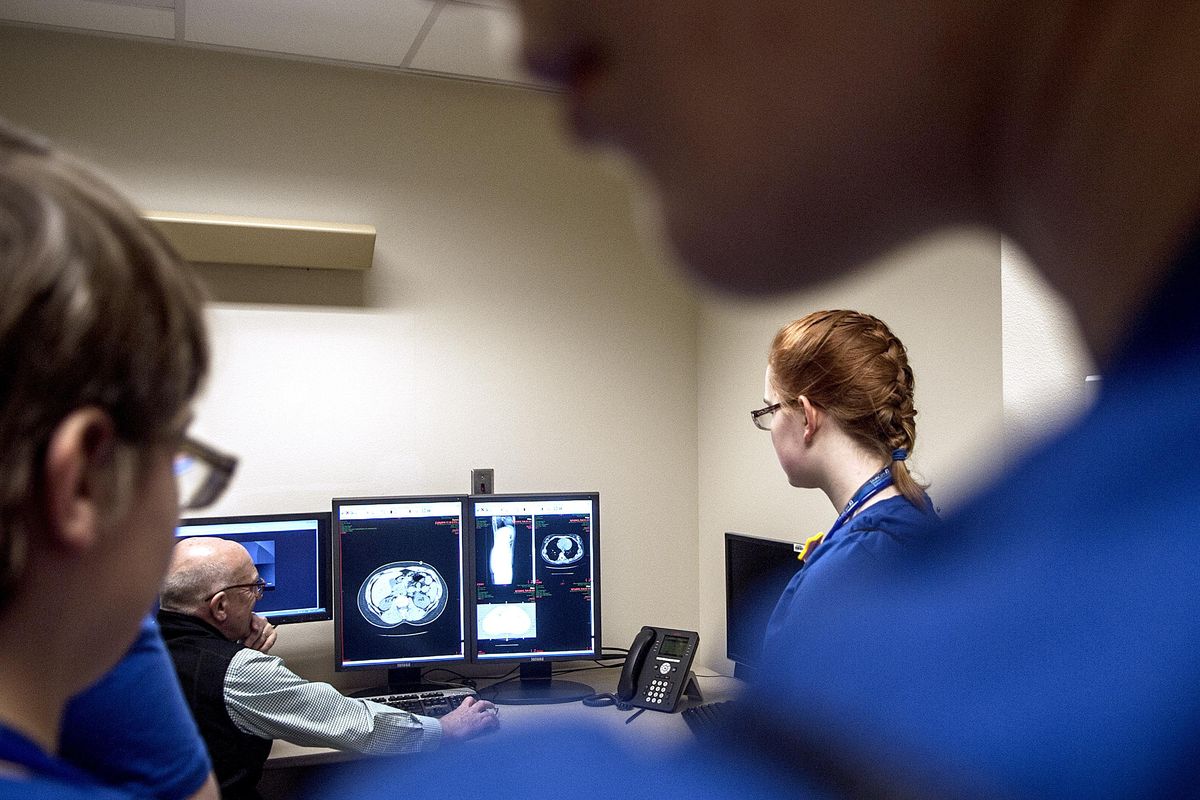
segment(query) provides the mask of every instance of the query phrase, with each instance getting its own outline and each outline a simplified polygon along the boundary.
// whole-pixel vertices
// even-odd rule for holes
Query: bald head
[[[248,553],[244,547],[233,541],[212,537],[196,537],[182,540],[175,546],[161,592],[161,607],[167,610],[193,614],[202,612],[209,598],[224,587],[234,584],[250,582],[254,579],[255,569]]]

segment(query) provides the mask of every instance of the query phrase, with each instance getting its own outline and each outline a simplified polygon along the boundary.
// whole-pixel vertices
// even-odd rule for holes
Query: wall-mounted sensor
[[[490,494],[494,493],[494,469],[488,468],[483,468],[479,469],[472,469],[471,474],[471,494]]]

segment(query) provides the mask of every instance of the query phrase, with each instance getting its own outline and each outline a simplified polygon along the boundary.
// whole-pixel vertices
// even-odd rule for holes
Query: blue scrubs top
[[[11,729],[0,725],[0,800],[128,800],[135,795],[104,787],[92,776],[46,753],[32,741]]]
[[[764,641],[764,659],[768,664],[777,658],[771,651],[782,641],[802,637],[806,617],[823,612],[827,590],[836,587],[839,580],[848,573],[869,573],[880,560],[887,561],[895,553],[911,544],[937,523],[938,518],[927,497],[923,508],[918,508],[902,495],[885,499],[867,507],[826,536],[812,551],[784,590],[767,625]]]
[[[180,800],[194,794],[203,784],[211,769],[209,757],[178,683],[178,679],[153,616],[145,618],[139,636],[122,660],[94,686],[72,699],[65,711],[60,743],[61,757],[109,784],[164,800]]]

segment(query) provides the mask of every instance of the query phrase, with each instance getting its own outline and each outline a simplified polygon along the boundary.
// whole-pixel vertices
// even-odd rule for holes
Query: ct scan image
[[[579,562],[584,556],[584,545],[582,537],[573,533],[561,533],[548,536],[543,540],[540,550],[542,560],[548,565],[558,567],[572,565]]]
[[[364,619],[372,625],[381,628],[395,628],[401,625],[423,626],[435,621],[446,609],[449,593],[446,582],[434,567],[422,561],[399,561],[380,566],[368,575],[358,591],[358,608]]]

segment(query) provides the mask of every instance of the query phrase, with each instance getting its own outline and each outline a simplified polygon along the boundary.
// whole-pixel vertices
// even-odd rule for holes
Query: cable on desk
[[[520,667],[519,665],[502,675],[492,683],[486,687],[477,690],[481,699],[490,699],[483,694],[492,690],[496,687],[513,680],[517,679]],[[495,691],[491,692],[493,698],[495,695]]]
[[[447,668],[442,668],[438,667],[429,670],[423,674],[428,677],[434,673],[444,673],[452,677],[457,684],[467,688],[477,689],[476,678],[459,673]]]
[[[620,700],[614,693],[606,692],[593,694],[581,699],[581,703],[588,707],[601,707],[614,706],[619,710],[626,711],[634,707],[632,704],[626,701]]]

